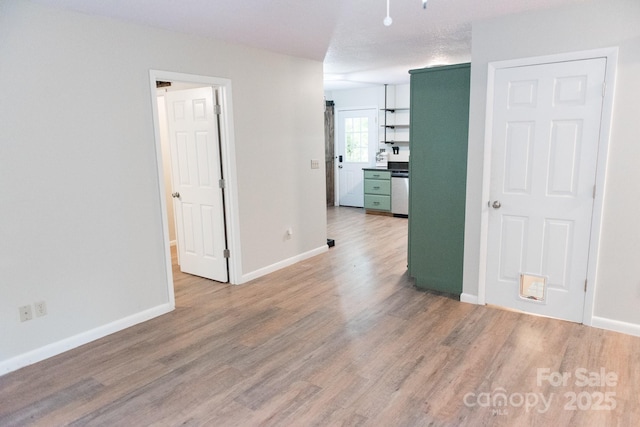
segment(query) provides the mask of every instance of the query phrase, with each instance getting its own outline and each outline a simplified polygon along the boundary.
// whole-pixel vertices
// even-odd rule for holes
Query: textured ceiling
[[[395,84],[408,82],[408,70],[433,65],[470,61],[471,55],[471,21],[520,12],[555,7],[563,4],[584,2],[588,0],[429,0],[425,11],[420,0],[390,0],[390,12],[393,22],[388,28],[382,24],[386,13],[386,0],[112,0],[32,0],[39,3],[171,30],[199,35],[266,49],[282,53],[324,61],[325,89],[329,90],[385,83]]]

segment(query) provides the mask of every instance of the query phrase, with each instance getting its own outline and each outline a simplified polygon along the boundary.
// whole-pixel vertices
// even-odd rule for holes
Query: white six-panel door
[[[183,272],[222,282],[228,282],[227,259],[223,256],[226,246],[223,199],[223,194],[219,184],[221,176],[218,125],[214,110],[214,90],[211,86],[195,89],[167,92],[166,99],[169,133],[170,137],[173,193],[175,208],[177,242],[180,267]]]
[[[583,314],[593,205],[606,59],[594,59],[500,69],[496,71],[494,82],[489,226],[485,290],[487,303],[537,314],[581,322]]]

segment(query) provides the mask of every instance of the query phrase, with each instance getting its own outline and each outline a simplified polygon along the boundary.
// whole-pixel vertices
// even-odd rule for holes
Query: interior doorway
[[[220,148],[219,121],[222,113],[218,100],[218,87],[205,86],[195,88],[175,90],[164,89],[164,112],[158,103],[159,116],[166,115],[168,141],[162,141],[164,146],[169,145],[169,149],[164,148],[163,153],[169,153],[171,167],[169,171],[165,168],[165,174],[171,174],[171,200],[168,200],[168,209],[173,205],[178,263],[182,272],[221,282],[228,282],[228,274],[223,184],[224,176],[220,160]]]
[[[162,212],[167,276],[169,280],[169,293],[173,299],[173,287],[171,257],[171,246],[179,243],[179,230],[174,201],[180,191],[173,191],[171,170],[177,167],[167,169],[171,156],[162,142],[163,137],[162,120],[158,100],[157,81],[162,82],[166,85],[171,84],[172,89],[186,91],[195,88],[208,88],[217,101],[219,112],[215,133],[220,142],[216,147],[218,164],[214,165],[200,163],[200,171],[206,171],[205,179],[210,187],[218,189],[224,201],[220,206],[220,215],[226,220],[222,222],[225,238],[221,248],[205,247],[205,252],[211,252],[219,249],[220,254],[224,254],[225,276],[222,281],[234,284],[241,283],[241,268],[239,250],[239,240],[235,158],[231,96],[231,82],[227,79],[151,70],[150,75],[150,83],[152,88],[154,123]],[[225,178],[220,181],[209,172],[217,168]],[[193,149],[209,149],[201,140],[192,145]],[[198,211],[196,216],[200,218],[207,212]],[[177,162],[186,160],[182,154]],[[193,237],[193,230],[188,229],[188,233]],[[206,222],[204,222],[205,232],[212,231],[206,229]],[[205,156],[201,159],[208,159],[212,156]],[[205,206],[204,211],[212,211]],[[183,181],[183,175],[178,179]],[[195,162],[199,162],[196,157]]]

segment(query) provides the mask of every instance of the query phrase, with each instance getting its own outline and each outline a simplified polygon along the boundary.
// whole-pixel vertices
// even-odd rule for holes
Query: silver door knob
[[[492,203],[492,207],[495,209],[499,209],[501,206],[501,205],[500,201],[495,201]]]
[[[179,192],[175,192],[171,194],[173,198],[178,198],[180,197],[180,193]]]

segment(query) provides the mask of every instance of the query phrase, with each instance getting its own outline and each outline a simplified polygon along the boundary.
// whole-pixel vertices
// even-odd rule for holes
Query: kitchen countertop
[[[380,171],[399,172],[409,172],[409,169],[399,169],[401,168],[394,169],[390,169],[383,166],[377,166],[373,168],[371,167],[366,168],[362,168],[363,171]]]
[[[363,168],[363,170],[387,170],[393,172],[408,172],[409,168],[409,162],[401,161],[389,161],[386,166],[378,165],[375,167],[371,167]]]
[[[368,167],[362,168],[362,170],[383,171],[387,171],[394,172],[392,171],[408,172],[408,169],[404,169],[398,168],[391,169],[386,167],[378,166],[380,167]]]

